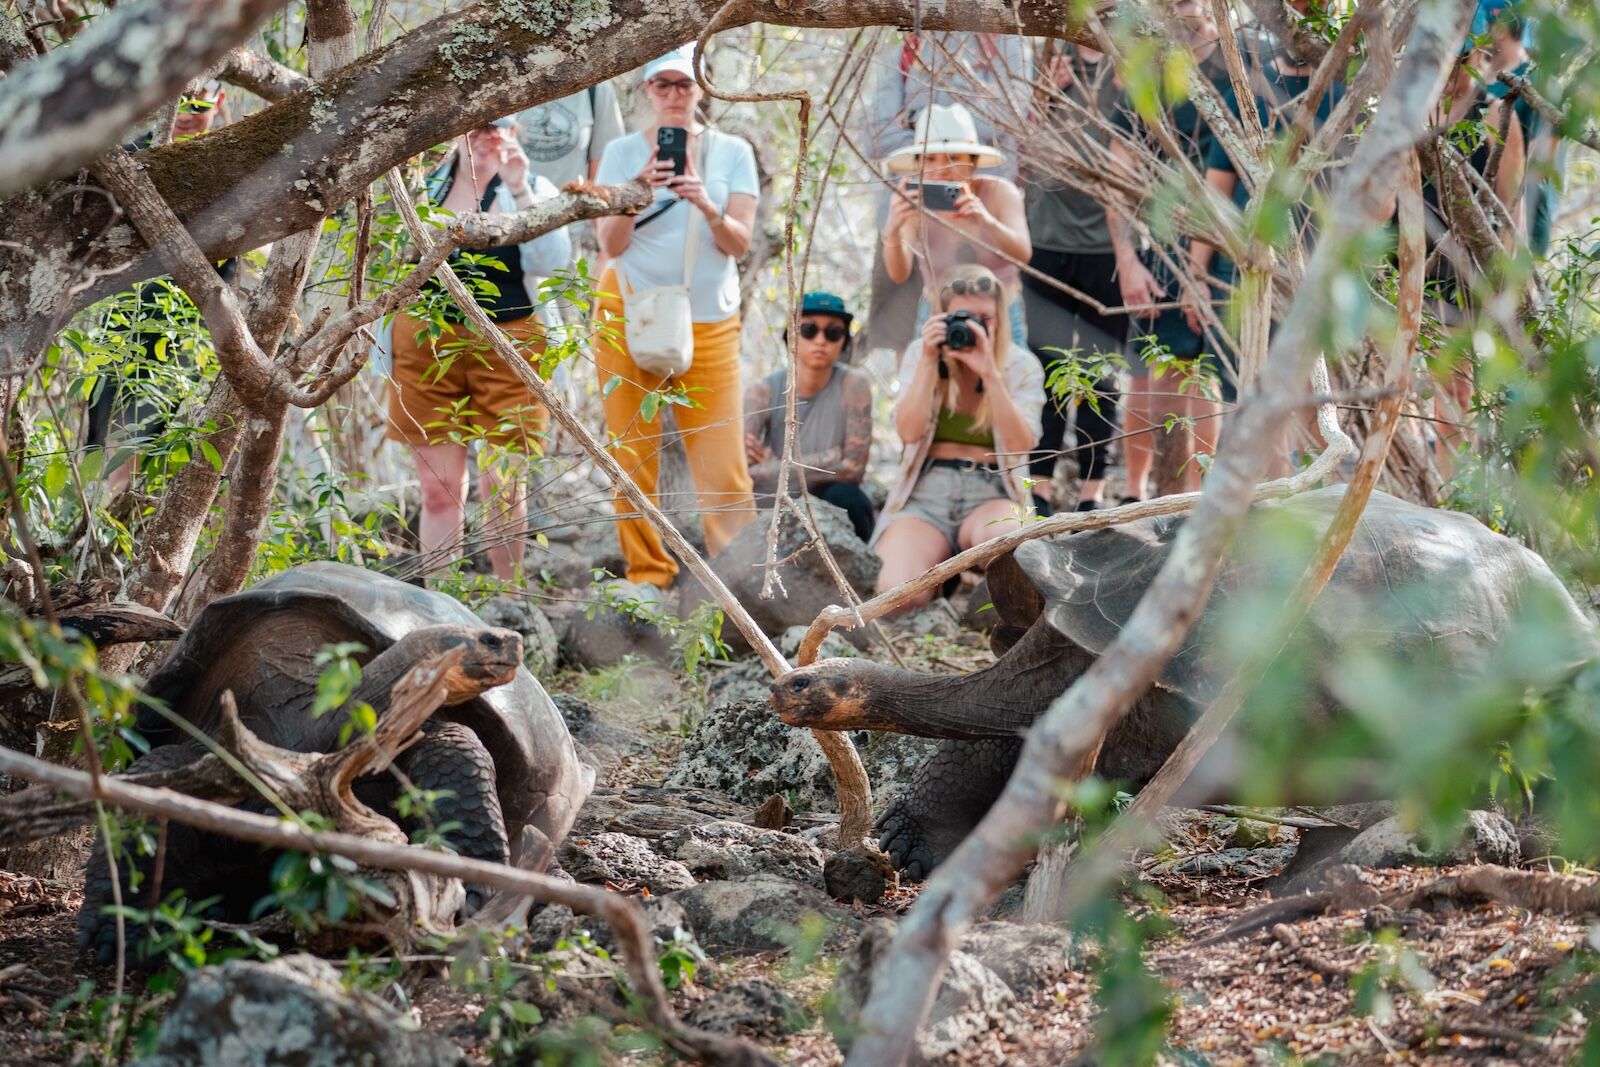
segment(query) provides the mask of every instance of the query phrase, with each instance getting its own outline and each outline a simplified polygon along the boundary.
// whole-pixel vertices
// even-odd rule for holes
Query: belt
[[[937,467],[953,469],[966,472],[973,472],[980,471],[993,474],[1000,474],[1000,468],[994,464],[986,464],[974,460],[962,458],[934,458],[927,461],[926,467]]]

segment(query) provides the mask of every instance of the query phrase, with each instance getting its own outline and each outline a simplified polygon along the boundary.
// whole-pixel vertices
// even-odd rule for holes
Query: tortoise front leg
[[[131,846],[121,850],[117,869],[123,906],[147,912],[179,889],[192,901],[221,897],[204,912],[208,918],[243,919],[258,897],[268,891],[262,850],[256,845],[170,821],[166,829],[165,859],[158,873],[155,856],[138,854]],[[86,868],[84,895],[78,922],[79,947],[92,951],[100,963],[110,963],[116,954],[116,918],[106,912],[114,903],[111,871],[105,838],[97,834]],[[189,765],[207,751],[196,742],[156,747],[125,769],[125,774],[170,770]],[[143,923],[125,922],[128,958],[135,963],[145,962],[145,946],[151,932]]]
[[[974,741],[944,740],[920,767],[909,791],[894,799],[877,821],[881,847],[909,880],[924,880],[959,844],[980,821],[1003,790],[1021,752],[1022,738],[994,738]]]
[[[393,803],[398,791],[391,775],[377,775],[358,781],[357,797],[375,810],[395,820],[409,835],[431,827],[443,827],[442,840],[459,855],[501,863],[509,862],[508,835],[498,795],[494,762],[479,737],[470,728],[455,722],[435,721],[424,727],[424,738],[400,756],[395,767],[419,790],[435,790],[443,792],[426,815],[400,818]],[[483,886],[467,885],[465,913],[471,915],[481,906],[488,892]]]

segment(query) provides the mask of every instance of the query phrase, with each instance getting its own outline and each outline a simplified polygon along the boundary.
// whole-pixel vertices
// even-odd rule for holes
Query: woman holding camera
[[[1003,177],[977,174],[979,168],[1000,166],[1005,156],[977,140],[975,121],[964,105],[931,106],[918,116],[914,143],[891,154],[884,163],[891,173],[906,175],[898,184],[882,234],[885,271],[894,283],[905,283],[916,269],[922,274],[924,293],[918,316],[919,327],[927,318],[937,295],[934,284],[958,264],[979,263],[998,278],[1011,298],[1006,323],[1016,345],[1027,346],[1027,331],[1022,306],[1015,298],[1020,288],[1019,264],[1029,262],[1032,252],[1023,197],[1017,185]]]
[[[696,114],[703,92],[694,77],[690,50],[686,46],[653,61],[644,67],[644,89],[654,117],[650,127],[610,142],[595,174],[598,184],[612,184],[637,179],[656,187],[656,203],[636,216],[612,216],[596,220],[599,248],[613,263],[600,280],[597,316],[602,331],[594,347],[608,432],[620,463],[644,492],[655,498],[662,436],[650,394],[681,388],[690,404],[674,406],[704,521],[706,544],[713,554],[722,550],[756,514],[746,461],[739,359],[739,281],[735,262],[749,247],[759,186],[753,150],[746,140],[702,124]],[[644,371],[630,356],[624,325],[630,293],[688,284],[693,337],[692,365],[674,378]],[[629,580],[650,596],[670,586],[679,569],[654,529],[617,496],[618,534]],[[672,146],[676,160],[657,146]]]
[[[1016,353],[1008,328],[1010,299],[993,271],[976,263],[952,269],[937,293],[938,313],[930,316],[901,364],[899,399],[894,410],[895,427],[905,448],[899,477],[880,520],[874,546],[883,563],[877,586],[881,592],[915,577],[958,552],[1019,527],[1031,505],[1016,475],[1040,436],[1044,397],[1042,368],[1029,352]],[[930,589],[906,605],[913,608],[933,598]]]

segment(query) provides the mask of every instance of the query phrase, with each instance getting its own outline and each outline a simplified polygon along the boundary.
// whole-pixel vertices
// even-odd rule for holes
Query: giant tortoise
[[[364,701],[382,715],[392,687],[416,662],[448,648],[462,647],[465,657],[452,677],[445,706],[426,725],[423,738],[398,758],[395,765],[417,788],[441,792],[431,814],[449,845],[463,855],[502,862],[515,860],[523,826],[538,829],[554,846],[565,837],[593,784],[594,770],[581,762],[563,720],[541,685],[522,664],[520,635],[488,626],[451,597],[345,564],[320,562],[299,566],[205,607],[151,680],[146,693],[202,730],[215,732],[221,694],[233,692],[241,721],[266,743],[301,752],[328,752],[338,747],[346,714],[312,715],[323,647],[347,641],[361,645],[362,679],[348,706]],[[252,846],[176,826],[169,827],[161,893],[182,887],[192,900],[221,897],[220,913],[239,918],[265,894],[271,856]],[[129,770],[163,770],[195,759],[204,750],[164,716],[147,707],[138,715],[138,730],[154,747]],[[114,945],[114,922],[103,914],[111,898],[110,872],[98,844],[89,869],[80,926],[81,939],[107,956]],[[357,780],[356,791],[362,801],[411,830],[414,824],[396,813],[397,779],[385,773]],[[469,886],[468,906],[481,901],[481,891]],[[149,859],[130,860],[130,868],[151,867]]]
[[[910,877],[921,877],[942,861],[979,820],[1002,790],[1021,749],[1021,735],[1117,636],[1170,552],[1183,516],[1165,516],[1023,545],[988,569],[989,588],[999,622],[990,638],[999,660],[987,669],[960,676],[907,671],[862,659],[828,660],[791,672],[772,684],[772,701],[783,722],[796,726],[890,731],[946,739],[921,768],[909,792],[893,801],[878,822],[882,847]],[[1537,684],[1548,681],[1596,654],[1595,629],[1541,557],[1465,515],[1415,505],[1375,492],[1343,557],[1299,633],[1304,663],[1302,723],[1332,723],[1341,710],[1335,695],[1341,653],[1360,644],[1438,671],[1470,676],[1481,672],[1524,609],[1544,608],[1549,627]],[[1205,613],[1155,682],[1104,740],[1096,773],[1139,786],[1149,781],[1223,684],[1237,659],[1218,653],[1232,602],[1261,592],[1272,569],[1291,578],[1303,569],[1309,545],[1326,530],[1343,495],[1343,485],[1255,506],[1245,531],[1260,534],[1287,524],[1301,531],[1299,552],[1235,551],[1222,568]],[[1250,739],[1235,732],[1203,761],[1185,789],[1185,800],[1196,803],[1224,796],[1244,772]],[[1374,781],[1355,765],[1339,781],[1343,796],[1305,795],[1300,802],[1357,799]]]

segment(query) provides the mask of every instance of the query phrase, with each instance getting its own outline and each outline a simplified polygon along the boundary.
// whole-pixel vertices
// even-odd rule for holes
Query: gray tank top
[[[843,404],[843,384],[847,371],[843,365],[835,364],[823,389],[811,398],[797,397],[797,455],[805,455],[843,446],[846,428]],[[787,380],[787,368],[781,368],[767,377],[771,397],[770,410],[765,414],[764,431],[765,442],[776,453],[782,448]]]

